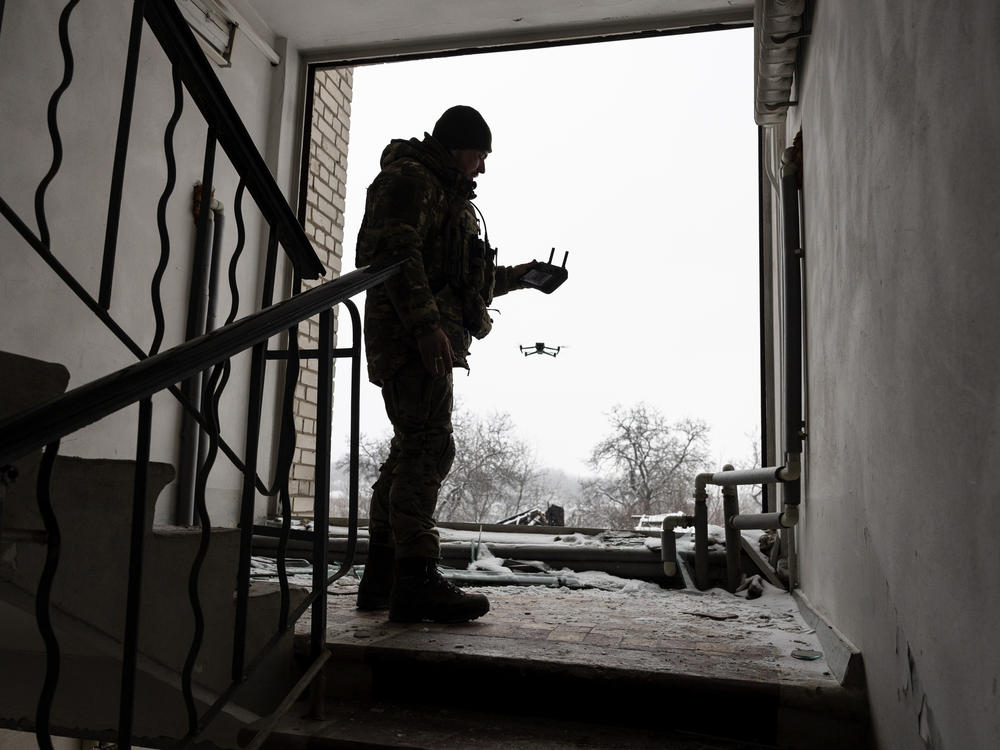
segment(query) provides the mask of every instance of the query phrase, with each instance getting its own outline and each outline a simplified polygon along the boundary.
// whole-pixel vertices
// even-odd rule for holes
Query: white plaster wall
[[[1000,96],[1000,6],[990,2],[817,2],[799,98],[804,139],[809,398],[808,477],[800,535],[802,589],[864,653],[878,748],[967,750],[1000,747],[1000,651],[995,644],[1000,612],[1000,347],[998,334],[1000,262]]]
[[[66,156],[45,200],[52,235],[51,250],[97,298],[108,197],[132,3],[125,0],[90,0],[74,9],[69,27],[75,65],[74,82],[59,103],[59,123]],[[34,190],[51,162],[52,150],[46,126],[46,106],[63,73],[56,23],[64,0],[6,3],[0,42],[0,193],[35,232]],[[149,286],[160,252],[155,210],[165,183],[164,129],[173,107],[170,66],[148,27],[144,34],[126,177],[112,313],[143,350],[150,346],[155,328]],[[4,220],[0,222],[0,306],[4,319],[0,348],[65,364],[71,372],[71,388],[130,364],[135,359],[64,286]],[[282,187],[291,184],[294,148],[283,118],[271,118],[272,97],[287,105],[296,90],[298,62],[276,68],[243,37],[238,37],[231,69],[214,68],[257,144],[280,174]],[[176,132],[177,183],[167,211],[170,234],[170,258],[162,286],[167,333],[161,350],[183,341],[194,229],[191,207],[191,188],[201,178],[206,129],[192,99],[185,98],[183,115]],[[68,455],[131,459],[134,455],[136,409],[132,407],[64,440],[61,451]],[[239,276],[241,317],[257,308],[262,269],[264,226],[248,194],[244,201],[247,235]],[[234,372],[222,404],[223,433],[241,456],[246,416],[248,356],[234,360]],[[170,395],[155,397],[153,458],[176,464],[179,409]],[[225,260],[236,245],[234,203],[237,175],[220,149],[216,162],[215,195],[225,206],[226,225]],[[210,482],[211,503],[239,496],[240,478],[223,457]],[[278,380],[271,376],[265,404],[264,435],[274,429],[273,395]],[[157,521],[168,521],[172,516],[168,489],[157,508]],[[223,321],[231,304],[224,278],[218,310]],[[219,510],[212,523],[227,522],[229,510]],[[269,468],[260,473],[269,482]]]

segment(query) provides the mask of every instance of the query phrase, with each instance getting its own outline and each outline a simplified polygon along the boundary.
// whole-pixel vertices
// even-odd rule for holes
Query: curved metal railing
[[[316,665],[325,657],[326,586],[349,568],[356,540],[357,502],[358,389],[360,380],[360,317],[350,298],[394,275],[396,268],[363,269],[274,303],[279,248],[287,254],[298,289],[301,280],[323,275],[321,262],[173,0],[133,0],[98,291],[92,294],[52,249],[59,241],[50,227],[46,195],[61,168],[64,152],[59,119],[63,96],[73,83],[75,69],[71,22],[80,0],[69,0],[59,16],[58,30],[63,76],[47,102],[46,119],[53,159],[34,191],[34,228],[0,195],[0,213],[28,246],[135,358],[137,362],[0,422],[0,469],[42,449],[36,492],[44,530],[25,530],[21,537],[46,544],[45,563],[35,596],[36,616],[46,649],[46,672],[33,723],[40,747],[49,748],[52,706],[60,671],[60,649],[52,619],[52,592],[64,536],[74,531],[60,526],[52,502],[52,475],[62,438],[136,403],[138,414],[125,621],[122,638],[118,746],[129,747],[133,734],[133,698],[140,661],[139,628],[147,514],[147,485],[154,417],[153,394],[169,391],[206,446],[195,464],[193,514],[201,528],[198,551],[187,580],[195,631],[180,675],[188,726],[182,744],[194,744],[303,613],[312,608],[312,651]],[[316,489],[313,513],[317,520],[328,516],[333,358],[352,358],[350,515],[353,520],[347,561],[331,577],[326,570],[326,524],[315,524],[313,588],[293,610],[283,555],[279,563],[281,608],[272,636],[261,650],[247,654],[247,629],[254,508],[258,494],[281,497],[280,546],[284,550],[290,533],[289,473],[297,437],[291,408],[300,360],[310,358],[319,362]],[[150,310],[154,322],[151,342],[144,347],[111,312],[119,257],[118,245],[133,104],[140,81],[140,50],[144,28],[150,29],[170,63],[173,103],[163,134],[164,183],[156,205],[156,241],[160,250],[150,282]],[[174,251],[166,213],[178,176],[174,138],[187,98],[200,110],[206,129],[201,192],[197,199],[192,289],[211,288],[222,261],[213,242],[213,216],[217,230],[223,217],[213,204],[212,188],[219,148],[239,177],[233,200],[237,239],[226,273],[231,303],[224,324],[216,330],[190,325],[202,312],[190,315],[183,343],[163,349],[167,337],[162,286]],[[198,583],[211,542],[211,520],[206,501],[208,478],[221,453],[243,476],[231,682],[204,711],[205,696],[195,697],[195,666],[206,634]],[[247,243],[244,201],[249,194],[269,230],[258,311],[240,316],[239,264]],[[219,416],[221,399],[232,374],[232,357],[250,351],[247,429],[241,454],[222,433]],[[265,374],[271,361],[285,369],[276,464],[269,482],[258,473]],[[333,308],[343,303],[350,314],[354,337],[350,348],[334,349]],[[298,350],[298,324],[316,315],[320,322],[320,344],[315,350]],[[274,338],[288,341],[284,348],[268,348]],[[4,3],[0,0],[0,29],[9,34],[3,23]]]

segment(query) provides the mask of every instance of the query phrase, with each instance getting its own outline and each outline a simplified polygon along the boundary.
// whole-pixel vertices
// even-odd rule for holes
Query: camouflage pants
[[[394,429],[389,454],[373,487],[370,510],[370,535],[372,540],[394,544],[397,557],[439,557],[440,547],[434,516],[440,487],[451,467],[456,452],[452,432],[453,383],[451,374],[435,379],[418,360],[406,364],[381,386],[387,414]]]

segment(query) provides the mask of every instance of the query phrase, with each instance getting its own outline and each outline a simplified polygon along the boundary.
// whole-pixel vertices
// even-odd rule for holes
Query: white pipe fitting
[[[786,464],[781,468],[777,474],[778,479],[785,481],[794,481],[800,478],[801,472],[800,454],[786,454]]]

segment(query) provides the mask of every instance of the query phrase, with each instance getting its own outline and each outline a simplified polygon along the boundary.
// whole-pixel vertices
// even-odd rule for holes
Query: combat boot
[[[489,601],[484,595],[465,592],[445,579],[438,570],[436,560],[429,558],[406,558],[396,561],[396,575],[390,598],[389,620],[395,622],[417,622],[426,621],[442,623],[463,623],[480,617],[489,611]]]
[[[358,610],[369,611],[385,610],[389,607],[394,571],[394,547],[388,544],[370,541],[368,547],[368,554],[361,580],[359,584],[356,606]]]

